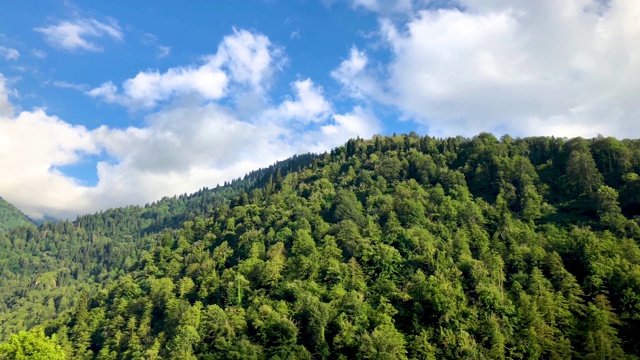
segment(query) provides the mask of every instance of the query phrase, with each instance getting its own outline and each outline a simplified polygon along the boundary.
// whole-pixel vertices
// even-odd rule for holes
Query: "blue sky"
[[[640,135],[638,98],[640,66],[640,4],[634,0],[507,1],[503,0],[452,1],[402,0],[246,1],[135,1],[135,7],[118,2],[30,1],[6,2],[0,15],[0,165],[7,174],[0,179],[0,195],[33,217],[73,218],[80,214],[117,206],[148,203],[166,195],[188,193],[234,178],[297,153],[327,151],[351,138],[413,131],[434,136],[472,136],[482,131],[519,136],[535,135],[636,137]]]

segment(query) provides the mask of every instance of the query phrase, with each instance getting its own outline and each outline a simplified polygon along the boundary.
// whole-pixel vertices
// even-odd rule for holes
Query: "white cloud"
[[[233,34],[225,37],[219,47],[217,53],[211,60],[228,68],[231,78],[238,82],[249,86],[256,91],[262,91],[264,87],[264,81],[269,79],[275,68],[281,66],[284,59],[279,48],[273,46],[267,37],[261,34],[255,34],[246,30],[240,30],[234,29]]]
[[[80,84],[72,83],[65,81],[53,81],[51,84],[56,87],[66,89],[71,89],[79,91],[86,91],[89,85],[85,84]]]
[[[2,46],[0,46],[0,56],[4,57],[7,60],[17,60],[20,56],[20,55],[19,51],[15,49]]]
[[[349,139],[358,137],[365,138],[369,138],[376,134],[382,133],[382,125],[373,112],[368,109],[356,105],[350,112],[343,114],[332,112],[327,119],[314,128],[306,128],[302,131],[292,131],[296,125],[287,124],[281,128],[281,132],[286,138],[285,144],[289,144],[287,150],[290,155],[310,152],[315,153],[321,153],[337,146],[343,145]]]
[[[33,55],[38,58],[43,59],[47,57],[47,53],[45,51],[38,49],[33,49],[32,52]]]
[[[113,129],[103,127],[94,131],[95,138],[116,161],[112,164],[104,162],[98,164],[99,184],[91,190],[90,197],[95,209],[132,203],[141,204],[175,193],[189,193],[206,186],[210,187],[299,153],[326,151],[356,136],[368,137],[380,131],[380,123],[372,113],[358,107],[351,112],[343,115],[334,113],[321,124],[319,129],[300,128],[291,122],[309,122],[303,118],[291,119],[286,125],[267,116],[258,116],[253,120],[244,120],[237,117],[227,108],[212,103],[206,104],[191,103],[165,109],[151,115],[147,120],[147,126],[143,128]],[[314,110],[303,110],[300,114],[315,114]]]
[[[109,37],[115,40],[122,40],[124,35],[119,26],[115,20],[110,20],[108,24],[92,19],[79,19],[74,21],[62,21],[56,25],[52,25],[45,27],[35,28],[34,30],[43,34],[47,42],[50,46],[70,51],[77,50],[83,50],[97,52],[102,51],[103,47],[88,39],[93,38]]]
[[[171,47],[167,46],[161,45],[157,36],[149,33],[143,33],[140,40],[143,45],[150,46],[154,46],[158,52],[157,58],[163,58],[169,56],[171,51]]]
[[[599,133],[621,137],[640,136],[640,128],[635,124],[640,115],[636,96],[640,91],[640,31],[640,3],[634,0],[610,0],[605,8],[599,0],[537,1],[478,0],[474,1],[459,1],[464,11],[454,9],[418,10],[402,27],[385,18],[381,20],[380,32],[392,54],[392,61],[380,66],[385,70],[377,76],[371,72],[372,65],[362,69],[357,68],[358,52],[333,73],[351,92],[397,106],[406,116],[426,125],[433,135],[472,135],[482,131],[508,132],[515,135],[545,134],[550,135],[593,136]],[[383,94],[377,93],[369,85],[372,81],[387,91]]]
[[[372,112],[366,110],[356,105],[352,112],[343,115],[341,114],[333,114],[334,124],[324,125],[322,128],[322,132],[329,136],[343,135],[345,134],[340,134],[345,131],[349,134],[349,138],[358,136],[363,137],[370,137],[380,132],[381,128],[380,123]]]
[[[171,97],[180,100],[148,112],[143,126],[120,129],[103,126],[93,129],[72,125],[39,109],[23,112],[14,117],[7,95],[9,91],[4,82],[0,81],[0,166],[13,176],[0,177],[0,195],[34,218],[46,215],[73,219],[78,214],[94,212],[105,208],[152,202],[164,196],[193,192],[203,187],[210,187],[299,153],[326,151],[356,136],[367,137],[380,131],[380,123],[369,110],[357,106],[344,114],[336,111],[319,86],[308,79],[291,82],[292,95],[276,103],[267,102],[249,112],[242,112],[232,106],[220,104],[217,100],[223,95],[247,94],[264,98],[268,80],[282,57],[280,50],[270,45],[267,38],[240,30],[225,38],[216,54],[207,58],[206,63],[199,67],[176,67],[162,73],[145,71],[124,82],[122,93],[110,82],[90,91],[97,97],[127,106],[132,102],[154,105]],[[60,167],[78,163],[89,154],[100,154],[109,159],[97,163],[98,183],[94,186],[83,185],[59,171]],[[229,79],[230,85],[205,80],[207,72],[220,74]],[[222,92],[205,90],[209,84]],[[57,86],[70,86],[74,85],[58,81]],[[202,102],[202,96],[210,101]]]
[[[159,58],[163,58],[169,56],[171,51],[171,47],[168,46],[158,45],[158,53],[157,57]]]
[[[325,121],[331,113],[332,109],[331,105],[324,97],[320,88],[314,85],[310,79],[296,81],[291,85],[296,96],[295,99],[286,99],[277,107],[266,111],[263,116],[274,122],[289,122],[293,120],[298,121],[301,125],[305,125],[309,123],[317,123]]]
[[[86,94],[97,98],[101,98],[107,102],[116,103],[134,108],[152,108],[160,102],[174,97],[191,93],[195,93],[209,100],[215,100],[221,98],[224,94],[228,81],[227,75],[214,64],[209,62],[197,67],[180,67],[172,68],[163,74],[157,71],[147,71],[138,73],[134,78],[126,80],[123,85],[123,93],[119,94],[116,86],[111,81],[91,90]]]
[[[245,30],[234,30],[234,34],[225,37],[219,46],[216,54],[205,56],[203,64],[198,66],[185,66],[173,67],[162,73],[157,70],[149,70],[139,73],[133,78],[126,80],[122,86],[122,92],[118,92],[117,87],[111,82],[107,82],[88,92],[90,96],[101,98],[107,102],[116,103],[133,108],[152,108],[162,102],[178,96],[190,94],[196,94],[206,100],[217,100],[227,95],[228,86],[230,82],[247,87],[254,92],[262,93],[275,67],[283,61],[279,49],[272,46],[268,38],[260,34],[255,34]]]
[[[304,150],[314,152],[321,152],[334,147],[342,145],[349,139],[358,137],[365,138],[369,138],[376,134],[381,133],[382,127],[381,123],[372,112],[359,106],[355,106],[352,111],[345,114],[332,114],[333,122],[322,125],[319,131],[306,134],[305,142],[309,142],[309,145]]]
[[[0,73],[0,116],[11,116],[13,113],[13,108],[9,100],[8,93],[6,86],[6,78]]]
[[[9,176],[0,177],[0,190],[4,198],[15,204],[28,215],[38,218],[45,214],[54,214],[62,217],[75,216],[78,209],[87,209],[90,205],[85,195],[88,189],[55,170],[54,167],[76,163],[84,153],[95,153],[97,149],[91,138],[91,134],[84,127],[71,125],[56,117],[47,115],[43,110],[37,109],[30,112],[23,112],[14,117],[0,114],[0,166]]]
[[[344,83],[350,80],[362,71],[364,70],[367,65],[368,61],[366,54],[355,47],[352,47],[349,59],[342,62],[338,69],[334,70],[332,74],[335,78]]]
[[[107,82],[100,85],[100,86],[89,91],[87,94],[93,97],[102,98],[104,101],[112,103],[126,103],[126,100],[117,94],[118,90],[116,86],[110,81]]]
[[[352,3],[355,8],[363,8],[367,10],[379,13],[387,14],[408,12],[412,10],[413,6],[412,0],[353,0]]]
[[[368,69],[369,60],[365,52],[360,50],[356,47],[352,47],[349,58],[341,62],[338,68],[331,72],[331,76],[339,82],[340,82],[347,94],[352,97],[361,100],[365,100],[369,97],[385,102],[384,84],[376,80],[377,75]]]

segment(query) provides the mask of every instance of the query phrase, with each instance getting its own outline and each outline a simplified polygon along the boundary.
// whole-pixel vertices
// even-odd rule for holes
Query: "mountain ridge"
[[[633,309],[640,305],[640,230],[638,224],[640,145],[639,140],[527,138],[515,139],[484,134],[471,138],[437,139],[410,134],[366,140],[354,139],[330,152],[313,156],[295,171],[264,176],[259,186],[224,187],[189,197],[168,198],[146,208],[120,208],[66,222],[19,229],[0,237],[0,299],[0,322],[4,335],[41,324],[70,357],[81,358],[195,358],[334,358],[343,357],[430,358],[617,357],[640,354],[634,335],[640,328]]]

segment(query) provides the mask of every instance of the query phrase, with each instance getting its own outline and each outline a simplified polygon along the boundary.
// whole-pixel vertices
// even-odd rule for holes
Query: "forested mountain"
[[[129,207],[81,217],[75,221],[18,228],[0,237],[0,331],[10,341],[0,347],[0,359],[28,348],[29,356],[62,359],[343,359],[572,358],[616,359],[640,357],[640,217],[640,140],[531,138],[515,139],[483,133],[471,139],[461,138],[436,139],[413,134],[351,141],[327,154],[302,156],[255,173],[223,187],[159,201],[144,207]]]
[[[22,225],[28,225],[32,223],[30,219],[18,209],[13,205],[8,202],[1,197],[0,198],[0,233],[5,232]]]
[[[80,216],[73,222],[47,222],[38,227],[28,226],[19,227],[4,235],[0,233],[0,340],[9,334],[53,318],[70,306],[81,291],[93,291],[104,285],[104,280],[111,280],[128,270],[143,249],[153,242],[157,235],[173,231],[181,226],[182,222],[211,212],[215,207],[225,203],[239,194],[241,190],[266,185],[273,179],[277,180],[290,172],[299,170],[312,162],[316,155],[307,154],[294,157],[248,174],[242,179],[237,179],[213,189],[203,189],[193,194],[167,197],[143,207],[135,206],[112,209],[97,214]]]

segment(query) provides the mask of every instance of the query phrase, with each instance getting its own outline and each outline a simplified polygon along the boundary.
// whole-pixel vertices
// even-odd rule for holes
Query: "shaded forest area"
[[[162,200],[143,207],[128,207],[80,217],[76,221],[21,227],[0,236],[0,334],[7,342],[0,346],[0,355],[10,358],[20,350],[54,359],[456,359],[460,358],[515,359],[615,359],[640,357],[640,220],[640,140],[531,138],[515,139],[483,133],[471,139],[461,138],[435,139],[414,134],[353,140],[327,154],[300,156],[253,173],[226,186]]]

